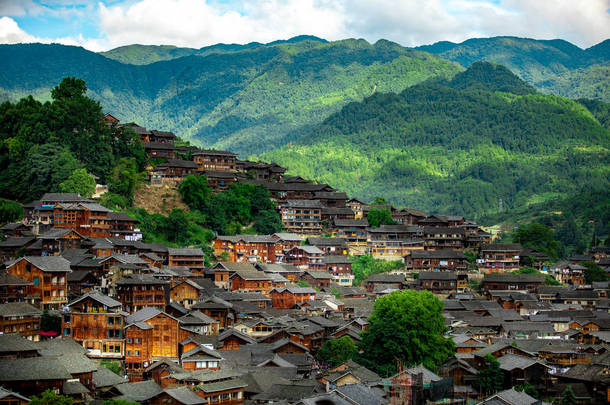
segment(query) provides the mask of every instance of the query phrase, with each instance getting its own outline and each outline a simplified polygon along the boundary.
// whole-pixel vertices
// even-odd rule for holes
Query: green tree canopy
[[[512,236],[513,242],[521,244],[521,245],[547,254],[551,259],[557,259],[561,254],[561,244],[555,240],[553,232],[550,227],[537,223],[531,223],[533,224],[519,226]]]
[[[394,292],[376,300],[373,312],[369,319],[369,328],[361,334],[362,340],[358,346],[364,352],[355,359],[365,366],[372,369],[384,377],[394,374],[397,370],[397,360],[409,365],[422,364],[433,371],[446,360],[454,351],[455,346],[452,340],[445,337],[446,329],[442,312],[443,304],[438,298],[428,291],[419,292],[412,290]]]
[[[594,282],[603,281],[608,281],[608,276],[607,272],[594,262],[590,261],[586,261],[581,263],[586,268],[585,272],[585,280],[587,284]]]
[[[138,178],[137,163],[135,158],[121,158],[117,165],[113,170],[108,182],[109,190],[112,193],[120,195],[124,198],[128,205],[132,205],[133,201],[136,183]]]
[[[480,391],[488,395],[492,394],[502,389],[503,385],[504,377],[502,370],[500,368],[500,364],[498,360],[489,353],[485,358],[485,368],[479,371],[476,385]]]
[[[29,404],[36,405],[72,405],[73,401],[71,397],[56,394],[53,390],[48,389],[42,393],[40,397],[36,396],[31,397]]]
[[[75,170],[66,180],[59,184],[59,188],[61,192],[66,193],[77,193],[84,197],[88,198],[92,196],[95,191],[96,183],[94,177],[90,174],[84,168]]]
[[[337,366],[353,358],[354,355],[358,352],[358,348],[352,339],[348,336],[343,336],[338,339],[328,340],[324,343],[318,352],[317,355],[318,360],[327,363],[332,367]]]
[[[561,405],[575,405],[576,403],[576,398],[571,386],[568,385],[564,390],[561,395],[560,402]]]
[[[4,224],[10,222],[14,222],[22,218],[24,212],[22,207],[19,203],[10,200],[0,199],[0,224]]]
[[[392,219],[390,210],[380,209],[372,209],[368,212],[367,217],[368,221],[371,227],[375,228],[381,225],[393,225],[397,223]]]

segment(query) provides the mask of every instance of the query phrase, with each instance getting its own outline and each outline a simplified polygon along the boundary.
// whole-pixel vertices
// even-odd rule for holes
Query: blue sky
[[[366,39],[371,42],[384,38],[409,46],[428,44],[441,40],[459,42],[469,38],[509,35],[542,39],[565,39],[583,48],[589,47],[610,37],[610,0],[241,0],[76,0],[0,0],[0,43],[37,42],[56,42],[81,46],[97,51],[134,43],[149,44],[167,44],[197,48],[220,42],[230,43],[267,42],[303,34],[315,35],[331,40],[355,37]]]

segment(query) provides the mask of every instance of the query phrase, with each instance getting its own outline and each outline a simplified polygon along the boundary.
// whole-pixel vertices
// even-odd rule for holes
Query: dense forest
[[[458,44],[446,41],[439,42],[432,45],[421,46],[416,49],[436,54],[448,60],[454,61],[467,68],[477,61],[488,61],[497,63],[507,67],[521,78],[544,92],[572,98],[591,98],[610,101],[610,39],[584,50],[564,40],[537,40],[513,37],[494,37],[492,38],[478,38],[470,39]]]
[[[462,69],[455,64],[425,52],[408,49],[387,41],[379,41],[373,45],[363,40],[349,40],[330,42],[304,36],[293,41],[282,41],[265,45],[217,46],[202,49],[198,53],[145,65],[125,64],[81,48],[57,45],[28,44],[20,45],[0,45],[0,96],[14,101],[29,94],[42,99],[48,98],[48,90],[66,76],[78,76],[86,81],[92,97],[100,101],[107,112],[111,112],[123,122],[134,121],[153,129],[170,130],[180,136],[208,146],[228,149],[242,154],[257,153],[291,142],[291,131],[318,123],[349,102],[361,100],[375,91],[396,92],[432,77],[451,77]],[[122,53],[135,51],[128,47]]]
[[[368,201],[379,195],[396,204],[433,212],[464,215],[477,220],[506,210],[564,198],[578,192],[584,187],[590,190],[606,190],[610,185],[610,131],[599,123],[607,123],[608,105],[601,102],[574,101],[556,96],[540,94],[501,65],[480,62],[448,81],[433,80],[409,88],[399,94],[376,94],[359,103],[351,103],[303,136],[298,143],[261,155],[264,160],[277,162],[290,168],[292,173],[321,181]]]

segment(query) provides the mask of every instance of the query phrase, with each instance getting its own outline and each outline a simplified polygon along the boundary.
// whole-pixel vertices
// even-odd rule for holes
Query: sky
[[[461,42],[469,38],[506,35],[542,39],[565,39],[585,49],[610,37],[610,0],[97,0],[0,0],[0,43],[51,42],[81,46],[93,51],[103,51],[128,44],[169,45],[197,48],[218,43],[268,42],[300,35],[313,35],[329,40],[352,38],[363,38],[372,43],[380,39],[387,39],[405,46],[425,45],[444,40]]]

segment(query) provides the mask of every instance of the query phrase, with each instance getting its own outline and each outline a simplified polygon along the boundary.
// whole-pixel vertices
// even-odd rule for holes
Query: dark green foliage
[[[496,62],[505,66],[529,83],[548,92],[572,98],[588,97],[609,101],[609,90],[610,82],[608,72],[610,68],[608,62],[607,41],[585,50],[563,40],[538,40],[513,37],[472,38],[459,44],[444,41],[431,45],[418,47],[417,49],[433,53],[468,67],[481,60]]]
[[[296,283],[299,287],[311,287],[311,286],[307,281],[301,280]]]
[[[561,395],[560,402],[561,405],[575,405],[576,403],[576,398],[571,386],[568,385],[564,390]]]
[[[329,366],[334,367],[344,363],[349,360],[358,352],[358,348],[350,336],[343,336],[338,339],[327,340],[319,350],[316,357],[320,361],[328,364]]]
[[[607,281],[609,278],[607,272],[594,262],[590,261],[585,261],[580,264],[587,268],[585,271],[585,281],[588,285],[593,282]]]
[[[514,387],[515,390],[524,392],[534,398],[537,399],[539,398],[539,394],[537,390],[527,381],[524,381],[522,384]]]
[[[195,245],[202,247],[209,244],[213,237],[213,233],[209,230],[205,228],[205,221],[203,216],[197,212],[188,213],[175,207],[166,217],[160,214],[150,214],[141,209],[128,213],[140,221],[140,226],[146,241],[149,242],[166,243],[173,246]]]
[[[373,313],[368,320],[369,328],[361,334],[362,340],[358,347],[364,351],[354,359],[383,376],[389,376],[397,372],[397,360],[408,366],[422,364],[432,370],[436,370],[448,357],[454,353],[455,345],[452,340],[444,336],[446,329],[442,313],[443,303],[429,291],[418,292],[414,290],[403,290],[394,292],[375,301]]]
[[[527,247],[547,254],[552,260],[556,260],[561,255],[561,245],[555,240],[553,231],[550,227],[537,223],[531,223],[531,224],[519,226],[512,236],[513,242],[521,244],[523,247]]]
[[[41,330],[46,332],[55,331],[59,336],[61,333],[61,318],[59,315],[51,314],[45,309],[41,317]]]
[[[375,228],[381,225],[393,225],[397,223],[392,219],[390,210],[380,209],[371,209],[367,215],[367,219],[371,227]]]
[[[111,175],[108,179],[109,192],[121,196],[129,207],[134,203],[133,202],[134,194],[137,181],[138,180],[137,163],[135,158],[121,158],[121,159],[113,170]]]
[[[354,274],[354,279],[353,284],[357,286],[370,275],[379,273],[388,272],[402,268],[404,265],[401,260],[393,261],[388,261],[379,259],[375,259],[370,255],[362,255],[360,256],[352,257],[352,270]]]
[[[503,204],[503,211],[563,199],[587,187],[591,190],[610,190],[610,134],[584,106],[573,101],[550,95],[494,92],[472,85],[463,88],[465,73],[448,82],[434,81],[413,86],[398,94],[376,94],[359,103],[351,103],[313,129],[296,144],[262,154],[261,158],[290,168],[290,174],[318,180],[365,200],[384,194],[393,204],[448,214],[461,214],[476,220],[499,213],[499,199]],[[485,71],[488,83],[496,74],[499,82],[507,73],[490,64],[480,64],[476,69]]]
[[[405,48],[389,41],[379,41],[375,44],[353,39],[327,43],[318,39],[302,37],[290,42],[285,41],[266,45],[219,45],[187,52],[183,57],[140,66],[128,65],[76,47],[34,44],[0,46],[0,65],[4,74],[0,78],[0,90],[14,99],[33,92],[38,97],[47,97],[48,90],[65,76],[78,76],[85,80],[92,95],[101,102],[105,109],[125,122],[135,121],[146,127],[172,131],[183,137],[246,155],[279,146],[293,139],[292,131],[318,123],[347,103],[361,100],[374,92],[398,91],[432,77],[450,77],[462,69],[452,63],[426,53]],[[156,55],[149,61],[182,55],[183,49],[153,48]],[[145,62],[136,46],[121,52],[134,54],[128,61]]]
[[[489,395],[501,390],[503,386],[504,376],[497,359],[490,354],[488,354],[485,359],[485,368],[479,371],[476,383],[477,388],[484,394]]]
[[[46,192],[57,192],[62,190],[60,184],[67,180],[76,170],[83,169],[99,177],[101,183],[106,182],[108,176],[121,157],[135,158],[138,168],[143,168],[146,158],[143,148],[132,131],[125,131],[105,124],[101,107],[99,103],[85,95],[86,90],[85,81],[71,77],[63,80],[52,91],[52,100],[43,104],[35,100],[30,96],[22,99],[15,103],[6,102],[0,105],[0,196],[22,201],[36,199]]]
[[[0,224],[3,224],[20,220],[23,216],[24,212],[22,206],[17,202],[9,200],[0,199]]]
[[[61,192],[66,193],[77,193],[84,197],[88,198],[92,196],[95,191],[96,186],[96,182],[93,176],[88,173],[85,169],[76,169],[66,180],[59,184],[59,188]]]
[[[39,396],[32,396],[30,402],[27,404],[36,405],[73,405],[73,399],[67,396],[60,395],[56,394],[53,390],[47,389]]]
[[[282,229],[282,224],[279,215],[275,210],[268,190],[260,185],[233,183],[228,190],[213,194],[207,185],[206,177],[191,175],[185,178],[179,188],[182,199],[190,208],[201,213],[204,218],[202,224],[219,233],[227,235],[241,233],[243,227],[248,227],[252,225],[255,232],[265,234],[275,233]]]
[[[525,223],[534,220],[555,230],[554,237],[562,246],[561,258],[567,258],[575,254],[583,254],[589,247],[594,232],[600,240],[610,236],[610,188],[588,188],[579,190],[572,195],[566,196],[509,210],[500,214],[490,215],[482,218],[481,223],[486,224],[504,223],[509,230],[516,223]]]

